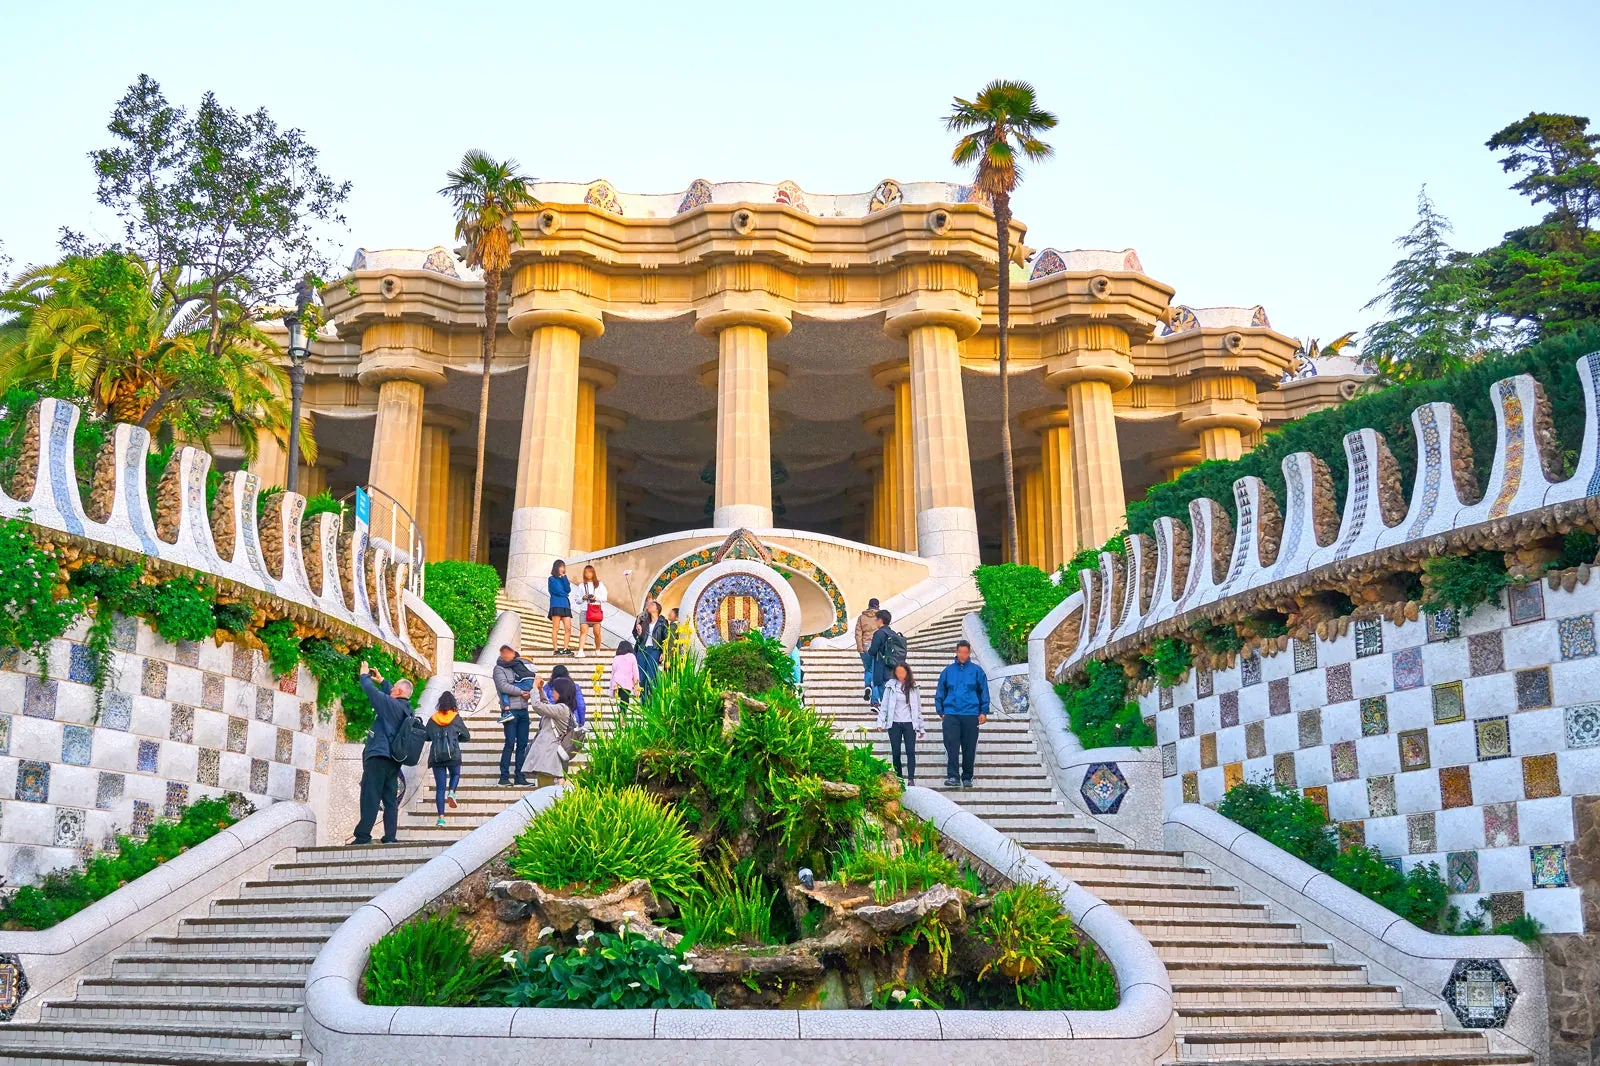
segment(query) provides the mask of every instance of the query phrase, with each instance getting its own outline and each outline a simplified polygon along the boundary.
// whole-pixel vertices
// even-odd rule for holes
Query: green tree
[[[1476,259],[1487,281],[1494,309],[1542,337],[1565,332],[1600,317],[1600,235],[1594,228],[1600,216],[1600,135],[1588,134],[1589,119],[1580,116],[1532,113],[1497,132],[1485,146],[1504,153],[1500,161],[1504,172],[1519,175],[1511,187],[1550,209],[1540,223],[1508,232],[1500,244],[1481,253]]]
[[[1377,367],[1380,380],[1386,384],[1431,380],[1468,364],[1496,344],[1497,336],[1491,322],[1481,268],[1472,258],[1452,250],[1445,238],[1452,230],[1448,219],[1439,213],[1424,187],[1418,195],[1418,222],[1395,243],[1406,253],[1384,277],[1384,289],[1363,308],[1385,308],[1387,317],[1367,328],[1363,348]]]
[[[976,165],[975,190],[990,201],[995,217],[999,258],[998,301],[998,368],[1001,391],[1001,461],[1006,503],[1005,530],[1010,559],[1019,557],[1011,433],[1008,370],[1008,345],[1010,278],[1009,226],[1011,219],[1010,198],[1023,176],[1021,160],[1040,161],[1053,155],[1053,148],[1038,137],[1041,132],[1056,127],[1057,116],[1039,107],[1034,88],[1027,82],[996,80],[986,85],[972,101],[955,97],[953,111],[945,119],[947,131],[962,133],[952,153],[952,161],[960,166]]]
[[[514,160],[498,161],[479,149],[467,150],[456,170],[447,173],[447,183],[439,192],[452,202],[456,219],[455,236],[466,243],[466,263],[484,272],[484,331],[482,339],[482,371],[469,553],[469,560],[476,563],[480,533],[481,509],[492,358],[497,330],[500,287],[513,247],[521,242],[522,236],[514,215],[518,209],[535,209],[540,206],[531,193]]]

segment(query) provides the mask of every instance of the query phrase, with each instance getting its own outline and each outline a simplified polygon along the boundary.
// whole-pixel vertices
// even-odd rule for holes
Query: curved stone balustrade
[[[0,486],[0,515],[23,519],[46,529],[199,572],[263,594],[289,607],[317,613],[314,621],[360,642],[380,641],[423,672],[433,674],[439,642],[435,619],[405,587],[407,561],[394,561],[384,548],[341,532],[337,516],[322,513],[303,526],[304,496],[285,491],[261,501],[258,477],[242,471],[225,474],[213,505],[206,507],[206,483],[211,456],[189,445],[176,450],[158,486],[154,510],[150,505],[146,472],[151,436],[135,425],[117,424],[96,460],[91,493],[83,500],[75,472],[74,437],[80,413],[76,405],[57,399],[44,399],[29,416],[21,466],[10,485]]]
[[[1245,476],[1234,483],[1237,530],[1219,502],[1204,498],[1190,502],[1188,526],[1166,516],[1156,521],[1154,536],[1130,535],[1124,554],[1101,553],[1099,569],[1081,571],[1081,586],[1035,632],[1045,637],[1047,678],[1060,681],[1090,658],[1114,656],[1191,626],[1202,617],[1221,613],[1218,603],[1266,607],[1326,578],[1347,576],[1449,548],[1476,545],[1515,528],[1555,532],[1579,516],[1600,515],[1600,426],[1596,396],[1600,381],[1600,352],[1576,361],[1587,417],[1574,475],[1562,479],[1560,452],[1543,387],[1528,374],[1507,378],[1490,387],[1496,416],[1495,455],[1486,490],[1478,494],[1470,444],[1461,418],[1449,403],[1431,402],[1412,412],[1412,427],[1419,445],[1415,482],[1409,503],[1401,496],[1399,466],[1381,434],[1369,428],[1351,432],[1344,438],[1348,475],[1343,509],[1335,509],[1330,474],[1322,460],[1308,453],[1292,453],[1282,461],[1287,498],[1281,505],[1261,479]]]

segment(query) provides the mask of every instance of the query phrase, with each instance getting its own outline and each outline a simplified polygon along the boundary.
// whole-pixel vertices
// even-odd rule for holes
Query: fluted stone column
[[[898,435],[896,410],[890,405],[869,411],[863,420],[865,428],[879,436],[881,442],[879,464],[879,523],[880,545],[890,550],[902,551],[906,535],[905,516],[912,511],[903,501],[903,482],[901,470],[906,454]]]
[[[444,558],[465,561],[469,559],[472,495],[474,481],[475,445],[473,450],[459,448],[452,450],[448,486],[448,518]],[[486,561],[481,555],[479,561]]]
[[[767,349],[768,337],[787,335],[791,326],[786,316],[763,310],[725,309],[702,316],[696,323],[697,332],[717,338],[717,446],[713,525],[718,528],[772,528],[770,379]]]
[[[874,386],[889,390],[893,396],[892,410],[894,419],[893,440],[897,452],[892,474],[896,479],[894,498],[898,510],[893,522],[899,539],[892,547],[911,554],[917,552],[916,462],[909,362],[895,360],[873,367]]]
[[[909,351],[915,497],[916,552],[933,562],[934,573],[949,576],[968,573],[979,562],[979,547],[961,375],[959,340],[977,330],[977,316],[964,311],[923,307],[889,317],[885,329],[905,337]]]
[[[1074,481],[1072,422],[1068,408],[1052,407],[1025,412],[1020,419],[1024,427],[1036,432],[1040,440],[1040,513],[1042,528],[1040,567],[1047,570],[1056,569],[1071,558],[1079,548]]]
[[[598,551],[615,545],[613,520],[614,508],[611,499],[614,481],[611,469],[609,441],[610,434],[620,430],[626,423],[626,416],[623,412],[603,406],[596,406],[593,425],[592,497],[590,527],[593,533],[590,551]]]
[[[1070,542],[1097,548],[1125,525],[1125,498],[1112,395],[1132,382],[1129,336],[1122,328],[1106,323],[1071,324],[1047,338],[1046,380],[1050,385],[1064,389],[1071,428],[1071,463],[1076,535]]]
[[[1019,562],[1044,568],[1046,554],[1044,548],[1045,535],[1044,492],[1042,458],[1040,450],[1024,448],[1018,451],[1014,474],[1018,497],[1019,550],[1020,556]],[[1002,537],[1002,544],[1006,544],[1007,538]]]
[[[448,557],[449,526],[451,522],[450,505],[450,445],[455,426],[434,421],[425,421],[421,431],[417,520],[423,536],[425,559],[432,561]]]
[[[868,476],[869,486],[865,499],[865,516],[864,539],[866,543],[882,547],[881,517],[883,489],[882,482],[882,456],[880,448],[856,452],[851,458],[856,467]]]
[[[377,408],[367,483],[390,497],[415,520],[418,514],[419,457],[421,451],[425,390],[444,385],[445,374],[434,356],[445,348],[429,325],[414,322],[380,322],[367,327],[362,334],[362,356],[358,371],[360,385],[377,389]],[[396,527],[394,535],[404,539],[405,533]],[[383,522],[376,514],[373,522]]]
[[[1193,378],[1189,384],[1189,402],[1183,409],[1179,423],[1179,429],[1195,434],[1204,460],[1232,460],[1240,457],[1244,450],[1244,435],[1253,433],[1261,427],[1255,382],[1247,376],[1222,373],[1207,373]]]

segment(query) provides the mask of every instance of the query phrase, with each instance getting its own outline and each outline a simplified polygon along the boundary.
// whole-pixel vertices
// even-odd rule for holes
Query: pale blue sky
[[[1015,206],[1034,246],[1138,248],[1146,268],[1194,305],[1263,303],[1282,332],[1326,338],[1371,322],[1361,308],[1396,255],[1390,241],[1410,225],[1420,184],[1455,223],[1457,246],[1478,249],[1534,217],[1482,144],[1496,129],[1533,109],[1600,116],[1600,78],[1592,61],[1600,13],[1597,2],[988,4],[941,4],[406,4],[6,4],[0,12],[1,72],[0,239],[18,265],[50,256],[60,224],[114,236],[115,222],[95,207],[87,151],[108,142],[103,126],[112,104],[140,71],[156,76],[173,100],[192,104],[206,88],[240,109],[265,105],[282,124],[305,128],[332,175],[354,180],[345,247],[426,246],[450,239],[441,175],[470,146],[514,157],[541,179],[607,178],[624,191],[681,190],[693,179],[795,181],[812,192],[862,192],[886,176],[904,181],[958,179],[941,121],[952,97],[997,76],[1029,79],[1059,118],[1054,161],[1032,168]],[[1009,10],[997,31],[984,20]]]

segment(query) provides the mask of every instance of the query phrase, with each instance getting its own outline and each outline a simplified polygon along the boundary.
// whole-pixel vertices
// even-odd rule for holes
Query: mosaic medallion
[[[1393,777],[1387,775],[1368,778],[1367,783],[1369,817],[1388,817],[1396,815],[1396,797]]]
[[[1361,619],[1356,621],[1354,628],[1354,641],[1355,657],[1360,658],[1381,654],[1384,650],[1382,624],[1380,619]]]
[[[1400,732],[1398,737],[1399,763],[1402,771],[1413,771],[1429,769],[1430,764],[1430,748],[1427,728]]]
[[[1460,634],[1459,617],[1454,609],[1448,608],[1426,615],[1426,639],[1430,643],[1458,638]]]
[[[1557,624],[1560,644],[1560,654],[1563,661],[1591,657],[1596,654],[1596,640],[1593,614],[1586,614],[1578,616],[1560,619]]]
[[[0,955],[0,1022],[10,1022],[28,993],[28,983],[20,959],[15,954]]]
[[[1441,808],[1448,809],[1471,806],[1473,802],[1473,792],[1469,766],[1440,768]]]
[[[1456,963],[1441,994],[1464,1028],[1503,1028],[1517,997],[1517,990],[1499,961],[1491,959],[1463,959]]]
[[[1485,846],[1491,848],[1512,846],[1519,843],[1519,826],[1516,802],[1487,803],[1482,807],[1485,839]]]
[[[1420,647],[1414,647],[1395,652],[1393,658],[1393,688],[1398,691],[1419,688],[1424,684],[1423,660]]]
[[[1196,667],[1196,689],[1198,698],[1205,698],[1213,695],[1214,673],[1210,668]]]
[[[1331,751],[1333,777],[1335,781],[1343,781],[1352,780],[1359,776],[1357,745],[1353,740],[1333,744]]]
[[[1567,887],[1570,883],[1567,858],[1567,847],[1563,844],[1553,844],[1530,847],[1530,858],[1533,888]]]
[[[1229,692],[1222,695],[1219,699],[1219,720],[1222,728],[1237,727],[1240,723],[1238,692]]]
[[[1475,634],[1468,637],[1468,659],[1470,675],[1474,677],[1497,673],[1503,670],[1503,644],[1501,631],[1497,629],[1487,633]]]
[[[457,702],[458,711],[465,716],[479,709],[482,699],[482,684],[479,675],[470,673],[456,673],[451,690]]]
[[[1195,716],[1193,704],[1186,704],[1179,708],[1177,712],[1178,730],[1180,739],[1193,737],[1195,733]]]
[[[1328,704],[1345,702],[1353,698],[1352,667],[1350,663],[1341,663],[1327,668],[1325,676]]]
[[[1480,762],[1509,757],[1512,753],[1509,720],[1507,716],[1502,716],[1475,721],[1477,758]]]
[[[1277,785],[1286,788],[1297,788],[1297,766],[1294,752],[1283,752],[1275,755],[1273,759],[1273,765],[1274,779]]]
[[[1389,724],[1387,701],[1386,696],[1379,695],[1362,699],[1360,706],[1361,727],[1363,736],[1381,735],[1388,732]]]
[[[1182,775],[1181,784],[1182,800],[1186,803],[1199,803],[1200,797],[1197,772],[1192,771]]]
[[[1565,709],[1565,727],[1567,746],[1572,749],[1600,746],[1600,704],[1590,703],[1570,706]]]
[[[1463,721],[1466,715],[1465,711],[1463,687],[1461,680],[1433,686],[1432,693],[1433,720],[1435,724],[1444,724]]]
[[[1003,714],[1010,717],[1026,717],[1029,711],[1029,695],[1026,675],[1010,675],[1002,682],[999,694],[999,704]]]
[[[1525,756],[1522,761],[1523,771],[1524,794],[1527,799],[1549,798],[1561,795],[1558,761],[1555,753],[1535,756]]]
[[[1116,763],[1093,763],[1088,768],[1079,791],[1091,811],[1097,814],[1117,814],[1128,789],[1128,784]]]
[[[702,592],[695,606],[695,625],[698,636],[708,646],[723,643],[752,628],[773,639],[781,639],[787,614],[776,589],[768,582],[753,574],[735,573],[722,576],[710,582]]]
[[[1447,858],[1447,882],[1451,893],[1475,893],[1480,890],[1478,853],[1475,851],[1449,852]]]
[[[1260,683],[1262,679],[1261,666],[1261,657],[1257,654],[1252,652],[1240,657],[1240,669],[1241,687],[1249,687]]]
[[[1297,638],[1292,641],[1294,670],[1298,672],[1314,669],[1318,666],[1317,643],[1315,639],[1301,639]]]
[[[1214,768],[1218,763],[1217,733],[1204,733],[1200,738],[1199,752],[1201,768],[1205,769]]]
[[[1413,855],[1429,854],[1436,851],[1436,812],[1429,812],[1407,816],[1408,852]]]
[[[1519,625],[1542,620],[1545,615],[1543,585],[1539,580],[1521,586],[1513,585],[1508,587],[1509,614],[1511,625]]]
[[[1271,680],[1268,685],[1269,702],[1269,714],[1274,715],[1281,715],[1289,713],[1291,704],[1288,678],[1277,678]]]
[[[1168,778],[1177,776],[1178,759],[1176,743],[1169,743],[1161,746],[1162,767],[1163,777]]]

